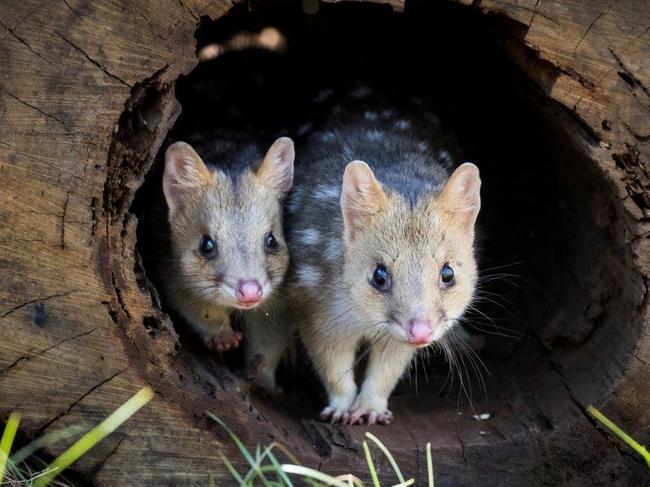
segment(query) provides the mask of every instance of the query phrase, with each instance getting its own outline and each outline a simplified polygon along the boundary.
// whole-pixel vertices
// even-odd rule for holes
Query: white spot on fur
[[[323,255],[326,260],[333,262],[340,260],[342,253],[342,249],[340,243],[337,239],[330,239],[325,247]]]
[[[418,151],[425,152],[429,150],[429,144],[425,142],[421,142],[417,144]]]
[[[302,125],[298,128],[297,133],[298,136],[302,136],[306,134],[312,130],[314,124],[310,122]]]
[[[359,99],[367,96],[371,94],[371,90],[369,87],[365,86],[359,86],[359,87],[352,89],[349,94],[354,98]]]
[[[387,109],[386,109],[381,112],[381,116],[384,118],[388,118],[392,116],[393,114],[393,110]]]
[[[289,205],[288,203],[287,209],[290,214],[294,214],[300,209],[302,197],[302,191],[296,189],[291,195],[289,201]]]
[[[452,159],[450,154],[447,150],[443,150],[439,152],[438,156],[440,160],[444,163],[448,165],[452,163]]]
[[[324,133],[320,135],[320,140],[323,142],[332,142],[335,140],[335,136],[334,132],[330,131],[326,132],[324,132]]]
[[[378,130],[369,130],[367,133],[367,138],[371,140],[378,141],[382,140],[383,136],[383,132],[382,132]]]
[[[396,122],[395,126],[397,129],[404,130],[408,129],[410,127],[410,123],[409,121],[404,119],[401,119]]]
[[[315,229],[307,229],[300,231],[301,237],[301,241],[304,245],[309,246],[314,245],[320,241],[320,232]]]
[[[314,99],[315,102],[318,103],[324,102],[334,94],[334,90],[331,88],[327,88],[329,89],[324,89],[319,92]]]
[[[364,115],[365,119],[371,121],[377,120],[378,116],[377,112],[371,111],[366,111]]]
[[[320,186],[313,192],[313,196],[320,199],[335,199],[339,198],[339,188],[336,186]]]
[[[317,267],[310,265],[303,265],[302,267],[298,268],[296,272],[299,282],[302,286],[309,287],[315,287],[319,285],[322,279],[322,275],[320,271]]]

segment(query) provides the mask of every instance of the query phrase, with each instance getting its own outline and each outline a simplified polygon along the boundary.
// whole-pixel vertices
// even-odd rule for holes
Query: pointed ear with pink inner
[[[384,210],[387,205],[387,198],[369,165],[362,161],[352,161],[347,166],[344,172],[340,202],[344,223],[345,240],[350,243],[361,233],[367,230],[371,225],[374,216]]]
[[[276,140],[270,147],[256,173],[258,181],[262,184],[277,192],[279,196],[283,196],[289,191],[292,186],[293,182],[295,151],[293,140],[287,137],[283,137]]]
[[[176,142],[167,149],[165,156],[165,167],[163,177],[163,191],[170,210],[170,216],[172,216],[182,208],[189,195],[193,192],[197,191],[209,183],[213,179],[211,173],[201,158],[191,146],[184,142]]]
[[[438,198],[438,201],[445,210],[453,214],[455,218],[459,219],[461,226],[468,230],[472,231],[481,206],[480,192],[481,182],[479,171],[476,165],[469,163],[464,163],[454,171],[445,185],[442,192]]]

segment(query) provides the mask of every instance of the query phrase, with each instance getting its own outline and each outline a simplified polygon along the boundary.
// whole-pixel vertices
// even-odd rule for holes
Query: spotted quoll
[[[300,336],[327,392],[328,404],[321,412],[321,419],[351,423],[390,423],[394,417],[388,407],[388,397],[419,349],[444,340],[446,332],[455,325],[472,299],[478,277],[474,252],[474,226],[480,207],[480,180],[478,168],[470,163],[461,164],[450,174],[456,155],[437,119],[425,110],[405,109],[379,103],[367,87],[356,88],[344,103],[334,106],[331,118],[299,148],[294,188],[288,204],[288,237],[292,254],[292,267],[288,285],[289,303],[299,326]],[[360,389],[355,382],[354,371],[362,349],[369,358]]]
[[[167,148],[162,185],[167,204],[171,258],[160,262],[162,278],[158,279],[168,304],[186,320],[200,335],[208,348],[221,352],[237,347],[243,336],[231,327],[231,315],[234,310],[242,311],[243,328],[246,335],[245,353],[248,363],[260,353],[264,359],[257,372],[257,384],[273,393],[276,389],[275,368],[291,334],[276,318],[277,300],[276,290],[282,282],[288,267],[289,257],[283,229],[283,201],[293,182],[294,146],[290,138],[278,138],[264,154],[257,143],[234,135],[229,138],[207,138],[193,146],[184,142],[176,142]]]

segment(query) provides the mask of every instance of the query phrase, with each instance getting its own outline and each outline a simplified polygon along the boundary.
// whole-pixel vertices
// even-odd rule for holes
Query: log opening
[[[287,37],[287,54],[252,53],[242,64],[228,53],[202,64],[172,87],[157,84],[155,75],[134,92],[114,137],[104,198],[104,209],[129,227],[132,213],[141,224],[147,221],[147,201],[153,187],[160,184],[160,161],[150,149],[159,146],[169,131],[196,130],[215,122],[250,127],[289,124],[304,117],[302,102],[322,89],[359,79],[383,86],[396,96],[433,98],[441,107],[443,118],[458,136],[470,159],[480,166],[484,181],[479,261],[486,274],[486,287],[473,318],[485,343],[480,353],[491,373],[484,377],[487,397],[473,378],[473,407],[456,386],[439,394],[446,381],[447,365],[439,360],[418,369],[418,387],[403,382],[391,401],[399,423],[379,433],[400,452],[405,441],[419,448],[432,440],[444,474],[457,479],[459,466],[474,463],[481,470],[501,461],[513,475],[544,472],[541,463],[558,461],[572,449],[577,452],[568,460],[574,467],[582,461],[578,456],[594,448],[583,407],[611,390],[627,368],[641,334],[646,308],[644,272],[629,250],[627,233],[633,217],[618,199],[618,190],[604,169],[596,166],[566,132],[583,133],[583,144],[598,146],[599,140],[527,79],[495,44],[489,21],[479,14],[451,5],[415,5],[402,15],[374,5],[321,5],[319,12],[308,16],[299,5],[271,4],[248,11],[242,6],[215,23],[204,18],[197,35],[198,49],[216,42],[220,43],[242,28],[255,31],[272,24]],[[329,458],[337,447],[354,456],[361,455],[347,428],[332,429],[312,422],[322,401],[317,384],[286,372],[282,379],[288,396],[277,405],[253,396],[255,407],[280,430],[301,433],[321,457]],[[202,376],[216,373],[220,380],[238,382],[222,365],[214,365],[201,348],[184,341],[179,349],[169,322],[137,258],[138,287],[151,289],[155,305],[142,324],[153,341],[135,345],[156,365],[169,356],[182,375],[194,374],[207,384],[213,380]],[[626,472],[616,458],[596,468],[635,480],[641,475],[636,467]],[[106,269],[119,298],[118,256],[112,256]],[[146,262],[149,235],[139,227],[138,250]],[[515,467],[510,466],[514,451],[527,452]],[[488,412],[490,421],[474,421],[471,415]],[[174,93],[184,109],[179,121]],[[256,91],[254,97],[242,97],[242,90]],[[233,112],[232,96],[243,102]],[[271,82],[259,83],[260,78],[270,74]],[[263,111],[252,100],[265,102]],[[303,420],[296,431],[295,416]],[[565,443],[570,430],[573,443]],[[136,191],[136,202],[127,210]]]

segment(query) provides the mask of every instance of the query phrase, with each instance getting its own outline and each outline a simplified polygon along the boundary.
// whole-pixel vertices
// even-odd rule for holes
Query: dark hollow
[[[553,441],[554,433],[570,427],[584,405],[597,400],[620,376],[642,326],[636,311],[640,275],[626,249],[621,231],[624,210],[603,175],[566,139],[564,130],[579,129],[565,124],[565,113],[551,102],[506,56],[493,39],[496,20],[455,5],[433,2],[408,3],[405,13],[398,15],[383,5],[321,5],[316,14],[306,14],[301,6],[311,2],[261,2],[240,6],[215,23],[204,18],[197,34],[197,48],[224,41],[239,31],[257,32],[270,25],[279,29],[288,39],[286,54],[254,50],[227,53],[201,65],[177,82],[176,93],[184,111],[170,134],[170,141],[193,131],[206,131],[216,127],[257,131],[268,140],[309,120],[317,124],[321,113],[310,108],[311,99],[323,88],[341,89],[352,80],[367,82],[398,102],[419,96],[438,104],[442,121],[457,135],[468,159],[479,166],[483,180],[479,251],[482,282],[468,331],[485,344],[478,353],[486,368],[466,357],[462,369],[463,388],[441,356],[419,364],[393,394],[392,409],[400,423],[417,432],[416,443],[432,441],[442,463],[453,464],[459,460],[446,456],[447,446],[462,440],[466,462],[483,446],[522,442],[522,456],[511,469],[526,469],[531,433]],[[315,418],[324,398],[314,377],[282,370],[280,380],[287,392],[285,401],[272,405],[262,398],[254,399],[267,414],[281,423],[293,417]],[[154,235],[150,233],[150,201],[160,184],[161,161],[159,157],[131,209],[139,218],[138,248],[146,266]],[[188,338],[183,347],[206,360],[205,352]],[[493,449],[494,463],[503,457],[511,461],[510,449]],[[483,423],[466,418],[477,413],[490,413],[491,419]],[[242,366],[235,355],[225,360],[234,370]],[[390,437],[392,426],[381,432]],[[566,462],[579,462],[568,455]],[[484,384],[476,376],[480,369]]]

